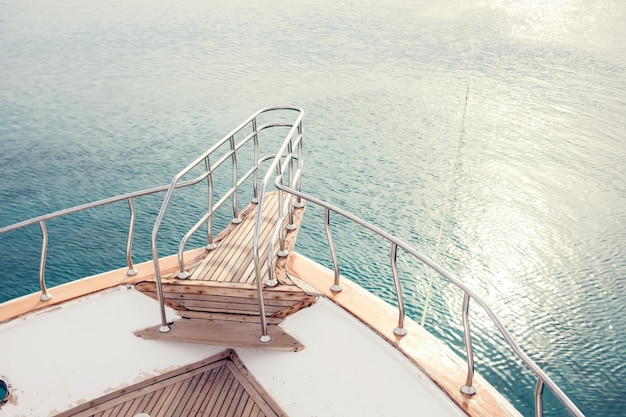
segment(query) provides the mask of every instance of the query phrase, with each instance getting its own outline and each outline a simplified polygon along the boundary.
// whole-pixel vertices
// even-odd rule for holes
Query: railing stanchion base
[[[160,326],[159,331],[161,333],[167,333],[171,331],[171,327],[169,326]]]
[[[393,331],[394,335],[399,336],[406,336],[408,333],[406,329],[404,328],[396,327]]]
[[[40,295],[40,301],[44,301],[44,302],[49,300],[53,297],[49,294],[47,293]]]
[[[135,268],[131,268],[133,269],[128,269],[126,275],[129,276],[133,276],[137,274],[138,272],[139,271]]]
[[[476,390],[474,386],[463,385],[460,389],[461,393],[465,395],[472,396],[476,394]]]
[[[340,286],[342,285],[337,285],[333,284],[330,288],[331,291],[335,293],[338,293],[342,291],[344,289]]]

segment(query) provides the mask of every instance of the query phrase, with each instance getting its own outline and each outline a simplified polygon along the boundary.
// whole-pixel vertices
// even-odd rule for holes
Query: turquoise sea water
[[[578,1],[420,1],[274,1],[264,5],[244,2],[141,0],[103,2],[8,0],[0,3],[0,226],[85,202],[166,183],[178,171],[258,108],[276,104],[291,104],[305,108],[305,188],[397,234],[459,276],[489,302],[519,342],[588,416],[622,416],[626,405],[620,384],[626,377],[626,283],[626,5],[618,0]],[[122,265],[128,210],[123,204],[48,223],[50,246],[46,271],[50,285]],[[532,415],[532,377],[513,361],[485,319],[477,313],[474,326],[488,335],[478,343],[477,369],[506,394],[524,415]],[[391,301],[391,291],[380,282],[389,279],[388,248],[340,222],[336,230],[343,272]],[[40,240],[38,227],[0,236],[0,301],[36,290]],[[435,278],[425,326],[461,350],[459,328],[460,294]],[[400,255],[401,274],[410,302],[409,315],[421,321],[429,285],[429,275]],[[321,213],[309,208],[297,249],[327,265],[329,260],[320,232]],[[135,260],[148,260],[150,246],[145,242],[160,199],[137,203],[140,220]],[[548,415],[567,415],[548,398]],[[182,205],[178,209],[194,211],[194,204]],[[161,234],[165,246],[172,231]]]

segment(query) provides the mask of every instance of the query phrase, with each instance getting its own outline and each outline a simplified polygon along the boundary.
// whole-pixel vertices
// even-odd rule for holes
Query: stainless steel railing
[[[258,195],[258,206],[253,238],[253,248],[254,266],[259,302],[261,330],[260,342],[267,343],[271,341],[271,337],[268,333],[262,292],[263,280],[261,273],[259,245],[263,205],[268,184],[276,175],[282,182],[285,171],[288,176],[289,186],[296,189],[300,189],[300,176],[303,164],[302,159],[302,145],[303,129],[302,122],[304,113],[299,109],[295,109],[299,114],[269,167],[262,181]],[[293,214],[294,205],[298,206],[300,201],[293,203],[291,194],[285,199],[279,189],[278,221],[271,237],[267,254],[268,258],[268,279],[265,285],[274,286],[278,283],[273,276],[273,243],[278,239],[281,245],[277,256],[284,257],[288,254],[285,248],[285,229],[290,230],[295,228]],[[284,219],[287,214],[286,209],[289,214],[289,224],[284,227]],[[297,154],[293,155],[296,148]]]
[[[233,222],[240,222],[237,197],[240,186],[252,176],[254,197],[253,202],[258,202],[258,176],[259,166],[265,162],[273,159],[274,155],[259,157],[259,132],[276,127],[291,128],[293,124],[281,121],[259,124],[259,116],[278,111],[294,111],[302,113],[299,108],[282,106],[262,109],[254,114],[174,177],[170,184],[116,196],[57,211],[0,228],[0,235],[37,224],[40,228],[42,237],[39,272],[40,298],[44,302],[52,298],[47,288],[45,271],[48,245],[48,234],[46,223],[51,220],[94,208],[124,201],[128,202],[130,213],[130,222],[127,237],[126,252],[127,274],[131,276],[137,273],[133,261],[132,252],[136,219],[134,199],[163,192],[167,192],[152,231],[151,245],[158,285],[160,290],[160,273],[156,240],[160,226],[175,190],[194,185],[206,180],[208,185],[208,210],[185,235],[180,242],[178,252],[179,278],[187,278],[184,266],[183,251],[188,240],[204,223],[208,224],[206,249],[215,249],[212,230],[212,221],[215,211],[227,202],[232,200]],[[213,172],[231,160],[232,178],[233,184],[215,204],[213,200]],[[253,142],[253,166],[240,176],[238,172],[237,152],[249,142]],[[205,170],[192,179],[182,181],[182,177],[203,161],[205,165]],[[224,143],[228,144],[229,150],[212,163],[211,158]],[[249,125],[250,131],[241,141],[235,141],[235,135],[242,132]],[[164,308],[161,304],[162,318],[163,323]],[[301,124],[301,116],[295,121]]]
[[[461,316],[463,325],[467,364],[467,374],[465,383],[459,388],[462,393],[470,396],[475,394],[476,390],[473,384],[474,369],[473,348],[470,326],[469,308],[471,300],[483,310],[495,326],[513,352],[537,377],[537,383],[535,391],[535,413],[537,417],[543,416],[543,387],[547,386],[572,415],[578,417],[585,416],[571,400],[556,384],[520,347],[515,341],[494,312],[481,298],[455,276],[415,249],[405,242],[374,225],[340,208],[304,193],[290,183],[285,186],[279,173],[275,180],[275,186],[280,190],[293,195],[310,203],[320,206],[324,209],[324,220],[334,271],[334,281],[331,287],[332,291],[337,292],[341,291],[339,266],[330,226],[330,213],[335,213],[356,224],[376,234],[389,243],[391,247],[391,257],[390,262],[398,307],[398,326],[393,330],[394,334],[401,336],[407,334],[404,324],[405,314],[402,287],[398,275],[396,260],[397,251],[398,247],[436,272],[463,292],[463,302]],[[295,158],[297,156],[288,156],[284,159]]]
[[[257,202],[262,211],[265,186],[268,180],[264,179],[259,193],[258,186],[258,173],[262,162],[272,160],[266,179],[275,168],[277,156],[271,155],[259,157],[259,133],[272,128],[291,128],[277,155],[284,153],[283,148],[292,149],[290,145],[286,145],[290,140],[293,130],[297,125],[301,130],[302,110],[296,107],[280,106],[263,108],[252,115],[178,173],[173,178],[168,188],[153,228],[151,236],[151,244],[161,319],[160,332],[169,332],[170,328],[166,319],[161,274],[159,264],[159,255],[157,244],[159,230],[175,191],[185,175],[204,164],[204,170],[199,178],[208,180],[208,210],[189,230],[180,242],[178,253],[179,271],[178,278],[183,279],[189,277],[184,268],[183,252],[186,243],[190,236],[198,230],[203,224],[208,222],[208,242],[207,249],[212,251],[216,246],[213,241],[211,224],[214,212],[229,200],[232,202],[233,219],[232,223],[240,223],[238,200],[239,191],[243,184],[252,177],[253,185],[253,202]],[[213,176],[216,170],[228,161],[232,170],[232,182],[230,187],[214,205],[213,201]],[[247,143],[252,143],[254,155],[252,165],[247,171],[240,175],[238,168],[238,153]],[[263,335],[267,336],[267,330],[262,289],[262,283],[257,279],[257,286]],[[283,116],[277,120],[259,124],[260,115],[276,115],[278,112]],[[294,122],[287,122],[284,118],[284,113],[293,111],[299,115]],[[218,153],[218,158],[215,162],[211,162],[211,157]],[[227,151],[219,155],[224,145],[227,145]],[[258,270],[257,256],[255,260],[255,269]],[[235,136],[244,136],[237,140]]]
[[[45,276],[45,272],[48,242],[48,234],[46,226],[46,222],[51,220],[69,215],[75,213],[123,201],[128,201],[130,212],[130,223],[127,238],[126,252],[127,272],[129,276],[135,275],[137,271],[134,267],[132,259],[132,250],[136,218],[136,214],[134,204],[134,199],[166,191],[170,188],[167,186],[161,186],[134,192],[120,195],[73,207],[36,217],[4,227],[0,228],[0,235],[36,224],[39,224],[42,236],[42,245],[40,257],[39,280],[41,296],[40,297],[41,301],[46,301],[53,298],[47,289]],[[185,187],[199,183],[205,178],[201,176],[196,178],[177,184],[177,188]]]

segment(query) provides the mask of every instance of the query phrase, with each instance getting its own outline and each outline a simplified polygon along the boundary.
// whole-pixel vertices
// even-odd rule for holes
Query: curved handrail
[[[399,247],[447,280],[465,293],[462,311],[462,320],[464,324],[464,333],[467,355],[468,370],[466,383],[461,388],[461,392],[467,395],[473,395],[475,390],[472,384],[474,370],[473,359],[473,352],[469,324],[469,302],[471,298],[479,305],[495,326],[513,352],[538,378],[536,393],[536,405],[537,416],[543,416],[542,393],[544,385],[548,387],[571,414],[576,417],[584,417],[584,415],[573,402],[558,386],[519,346],[491,308],[473,291],[456,277],[426,256],[415,249],[407,243],[372,224],[338,207],[295,189],[283,185],[279,176],[275,181],[275,186],[280,190],[288,193],[324,208],[325,212],[334,212],[362,227],[367,229],[383,238],[392,244],[392,256],[395,256],[395,248]],[[401,290],[397,294],[399,306],[403,305]],[[403,313],[401,309],[398,328],[402,328]],[[399,281],[394,273],[394,283],[399,289]],[[334,267],[337,272],[338,268],[333,256]],[[325,223],[329,224],[327,214],[325,214]],[[328,242],[332,246],[332,239]]]
[[[48,242],[48,235],[45,223],[47,221],[90,209],[123,201],[128,201],[131,216],[126,248],[126,258],[128,269],[127,274],[131,276],[137,273],[132,261],[132,245],[134,237],[134,227],[136,216],[133,200],[137,198],[161,192],[168,190],[168,185],[151,188],[107,198],[57,211],[29,219],[0,228],[0,235],[14,231],[35,224],[39,224],[42,237],[42,245],[40,257],[39,280],[41,294],[40,301],[46,301],[53,298],[48,292],[45,280],[45,271]],[[201,182],[206,176],[201,175],[193,179],[179,183],[176,188],[187,187]]]
[[[211,175],[216,168],[230,158],[233,164],[232,187],[216,205],[220,205],[230,197],[233,204],[234,223],[240,222],[237,204],[237,194],[239,186],[253,173],[255,182],[260,161],[258,157],[258,133],[263,130],[274,127],[289,127],[293,125],[280,122],[268,123],[258,127],[256,120],[261,114],[279,110],[292,110],[302,112],[300,108],[288,106],[274,106],[261,109],[250,116],[234,129],[174,176],[170,183],[151,233],[151,245],[161,320],[160,332],[169,332],[170,328],[166,319],[164,301],[157,243],[158,233],[177,185],[185,175],[202,163],[206,165],[204,176],[211,183]],[[254,141],[255,151],[254,166],[244,175],[242,179],[238,179],[237,172],[237,151],[251,140]],[[230,144],[230,151],[225,153],[218,161],[210,165],[208,157],[222,147],[226,143]],[[237,143],[235,143],[234,137],[251,124],[253,131]],[[261,322],[265,321],[264,309],[262,295],[262,288],[259,288],[259,304],[261,312]],[[210,206],[208,218],[210,219],[214,207]],[[196,229],[203,223],[199,222],[191,228]],[[262,198],[259,196],[259,206],[262,207]],[[178,262],[182,261],[180,252]],[[185,246],[180,244],[179,250]],[[212,189],[208,192],[212,196]],[[186,242],[186,237],[182,239]]]
[[[293,159],[297,159],[298,163],[298,172],[302,167],[302,158],[291,157],[293,150],[293,146],[296,145],[298,150],[298,155],[302,155],[302,122],[304,115],[303,110],[297,107],[284,108],[300,113],[293,123],[290,130],[269,167],[261,183],[258,195],[258,200],[257,215],[255,223],[253,239],[253,252],[254,268],[257,287],[257,294],[259,301],[261,331],[260,342],[267,343],[271,341],[271,336],[268,334],[262,290],[263,283],[262,282],[259,249],[260,232],[262,219],[262,212],[264,204],[264,199],[268,183],[275,175],[279,178],[282,178],[282,167],[280,163],[287,156],[291,156],[286,159],[290,162],[290,185],[294,185],[293,165],[292,164]],[[279,191],[279,209],[278,218],[279,222],[277,226],[282,229],[282,224],[284,216],[284,207],[281,193]],[[284,247],[284,239],[281,232],[281,247]],[[291,214],[293,205],[290,205],[289,209]],[[270,264],[268,269],[271,271],[272,267]],[[270,244],[273,245],[273,238]],[[273,171],[277,171],[276,175]]]

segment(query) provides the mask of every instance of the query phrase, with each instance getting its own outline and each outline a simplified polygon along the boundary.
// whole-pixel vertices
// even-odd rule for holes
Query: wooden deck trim
[[[109,401],[114,401],[120,404],[122,396],[131,393],[137,393],[156,384],[163,384],[164,381],[173,380],[181,375],[190,376],[204,372],[205,368],[212,369],[221,365],[221,361],[228,357],[231,352],[227,350],[203,360],[164,374],[147,379],[141,382],[128,387],[123,388],[119,390],[82,404],[72,409],[59,414],[55,417],[80,417],[84,414],[78,414],[94,407]]]
[[[262,387],[237,356],[235,352],[230,349],[209,358],[105,395],[61,413],[56,417],[125,417],[144,412],[153,417],[177,416],[186,417],[196,416],[241,417],[261,416],[276,417],[287,417],[284,412]]]
[[[171,285],[169,291],[176,292],[184,292],[189,290],[214,294],[228,295],[235,291],[248,291],[252,290],[256,291],[256,284],[235,282],[202,281],[171,279],[166,279],[161,281],[164,288],[168,285]],[[294,285],[279,285],[275,287],[265,289],[273,293],[296,292],[303,292],[300,286]],[[155,281],[146,281],[141,283],[137,284],[137,288],[141,287],[148,290],[148,286],[152,286],[152,289],[156,290]],[[196,289],[188,288],[184,287],[196,287]]]
[[[5,322],[25,314],[45,308],[61,304],[67,301],[104,290],[122,285],[131,285],[143,281],[154,280],[155,274],[152,260],[134,266],[140,272],[134,276],[127,276],[127,267],[85,278],[51,288],[47,291],[52,295],[52,299],[44,302],[40,301],[40,292],[34,293],[0,304],[0,323]],[[164,275],[177,271],[178,266],[176,254],[160,259],[160,268]],[[185,259],[195,258],[205,251],[204,247],[185,252]]]

